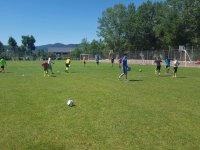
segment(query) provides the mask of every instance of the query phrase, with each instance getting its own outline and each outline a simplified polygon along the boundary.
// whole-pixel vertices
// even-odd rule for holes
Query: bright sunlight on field
[[[200,72],[199,68],[179,68],[178,75],[176,79],[169,75],[165,75],[163,66],[160,78],[154,75],[154,66],[148,65],[143,66],[135,65],[129,65],[133,68],[128,74],[129,81],[125,81],[124,77],[120,80],[117,79],[121,71],[115,63],[113,68],[110,63],[102,63],[97,67],[95,63],[88,62],[84,68],[82,62],[76,61],[72,61],[69,73],[64,72],[65,68],[64,61],[55,61],[53,68],[54,74],[49,77],[43,77],[43,70],[39,61],[12,61],[7,63],[6,73],[0,73],[0,131],[1,135],[0,140],[0,149],[43,149],[76,149],[80,150],[84,149],[121,150],[146,149],[172,149],[177,150],[200,149],[200,125],[200,91],[199,93],[200,85]],[[74,107],[69,107],[65,104],[71,98],[74,102]],[[138,71],[141,66],[142,72]]]

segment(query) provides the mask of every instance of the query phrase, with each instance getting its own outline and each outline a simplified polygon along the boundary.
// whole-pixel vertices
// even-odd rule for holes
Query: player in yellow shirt
[[[65,72],[69,72],[69,69],[71,61],[70,57],[67,57],[65,64],[66,66]]]

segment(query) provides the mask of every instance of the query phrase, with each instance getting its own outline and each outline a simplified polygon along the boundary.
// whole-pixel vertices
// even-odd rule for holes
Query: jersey
[[[51,64],[51,58],[49,56],[48,60],[48,64]]]
[[[45,61],[42,65],[44,69],[47,69],[48,67],[48,63],[46,62]]]
[[[174,62],[174,67],[178,67],[180,63],[176,60]]]
[[[162,61],[158,59],[159,60],[155,60],[154,63],[156,63],[157,66],[161,66],[161,63]]]
[[[165,60],[166,66],[170,66],[170,59],[168,58]]]
[[[70,62],[71,62],[69,58],[66,60],[66,64],[70,64]]]
[[[123,67],[127,67],[127,58],[125,57],[123,57],[122,62]]]
[[[0,65],[2,66],[6,65],[6,63],[5,59],[0,59]]]

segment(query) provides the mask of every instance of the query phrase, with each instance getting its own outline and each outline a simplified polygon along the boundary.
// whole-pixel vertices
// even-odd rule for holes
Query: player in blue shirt
[[[170,67],[170,60],[167,56],[165,60],[166,68],[166,73],[169,73]]]
[[[99,64],[99,61],[100,59],[98,54],[95,59],[96,59],[96,63],[98,67]]]
[[[123,71],[118,78],[118,79],[122,79],[121,78],[124,74],[126,78],[126,80],[128,80],[127,75],[128,68],[127,63],[127,54],[124,54],[124,57],[122,59],[122,67]]]

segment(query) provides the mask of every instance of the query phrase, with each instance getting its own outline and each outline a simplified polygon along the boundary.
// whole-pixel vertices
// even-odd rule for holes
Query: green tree
[[[127,21],[125,25],[125,37],[127,40],[126,46],[130,51],[136,48],[136,36],[138,32],[137,33],[136,24],[137,20],[136,15],[136,9],[134,4],[132,3],[128,5],[127,16]]]
[[[0,40],[0,56],[4,51],[4,46],[2,42]]]
[[[73,52],[71,53],[72,57],[76,58],[80,58],[81,50],[80,48],[75,48]]]
[[[137,17],[136,30],[137,32],[135,40],[136,40],[136,48],[139,50],[153,50],[157,49],[156,45],[157,39],[155,34],[154,27],[156,23],[155,17],[156,13],[156,8],[154,4],[150,1],[147,1],[147,3],[144,3],[138,8],[137,13]]]
[[[35,39],[32,35],[30,36],[24,36],[23,34],[22,39],[22,45],[26,50],[27,53],[31,55],[33,50],[35,50],[35,45],[33,44],[37,41]]]
[[[199,37],[198,27],[199,13],[198,8],[200,11],[200,2],[196,0],[167,0],[168,8],[169,6],[168,16],[166,20],[166,26],[169,28],[165,28],[165,32],[167,36],[168,34],[168,40],[169,38],[171,42],[170,42],[172,46],[185,45],[192,45],[196,43],[197,45],[198,41],[198,35]]]
[[[3,51],[4,50],[4,46],[2,42],[0,40],[0,51]]]
[[[8,49],[10,50],[11,54],[11,55],[15,57],[17,52],[18,47],[17,44],[16,40],[12,37],[9,37],[8,44]]]
[[[100,18],[98,18],[99,27],[98,28],[98,35],[101,37],[103,37],[105,42],[106,42],[110,49],[112,49],[116,51],[120,50],[124,50],[126,49],[125,45],[126,41],[125,36],[125,30],[127,19],[126,14],[126,8],[124,5],[120,4],[119,4],[107,9],[102,13],[102,17]]]
[[[89,41],[85,38],[83,38],[80,44],[81,53],[90,53],[90,45]]]
[[[198,0],[184,0],[183,7],[183,21],[185,28],[185,32],[188,39],[187,39],[192,45],[196,45],[200,44],[200,20],[199,22],[200,14],[200,1]]]

